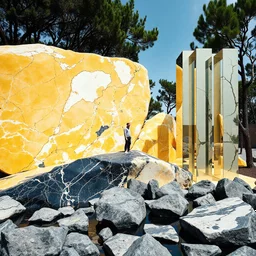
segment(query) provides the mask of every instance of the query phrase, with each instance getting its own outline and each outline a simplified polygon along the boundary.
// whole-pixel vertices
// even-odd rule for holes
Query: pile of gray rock
[[[134,179],[128,181],[127,188],[119,187],[114,187],[102,192],[99,198],[89,201],[89,207],[75,210],[71,207],[66,207],[54,209],[44,207],[34,213],[27,219],[27,223],[21,225],[16,221],[21,219],[22,214],[26,214],[26,208],[17,201],[8,196],[0,197],[0,255],[6,256],[31,255],[47,255],[70,256],[86,255],[95,256],[104,255],[119,256],[149,256],[154,255],[158,256],[173,255],[163,244],[167,243],[179,245],[184,255],[256,255],[255,245],[256,241],[256,195],[247,183],[237,177],[233,181],[226,179],[219,180],[216,187],[211,181],[203,180],[193,185],[187,190],[182,189],[176,181],[171,182],[159,188],[157,180],[152,180],[147,184]],[[95,217],[98,223],[97,234],[98,241],[92,240],[89,233],[91,213]],[[184,233],[188,234],[194,242],[185,241],[180,232],[172,226],[173,219],[178,221]],[[148,213],[160,220],[169,220],[170,223],[160,224],[144,222]],[[133,231],[139,228],[143,230],[143,235],[134,235]],[[227,253],[225,248],[229,248]]]

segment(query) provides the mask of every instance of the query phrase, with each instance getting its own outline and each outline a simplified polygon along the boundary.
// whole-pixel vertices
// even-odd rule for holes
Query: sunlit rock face
[[[175,163],[176,159],[176,122],[172,116],[164,113],[159,113],[152,118],[146,121],[143,127],[138,139],[135,143],[133,147],[134,150],[140,150],[148,154],[168,162]]]
[[[188,171],[184,170],[173,164],[168,163],[150,156],[140,151],[132,151],[127,154],[123,152],[104,154],[77,160],[71,163],[54,167],[38,168],[35,170],[24,172],[9,176],[0,180],[0,197],[4,195],[9,195],[20,202],[28,208],[33,209],[37,209],[45,206],[57,209],[69,205],[73,207],[85,207],[88,200],[98,196],[103,191],[115,186],[122,186],[131,178],[136,178],[146,183],[152,179],[158,179],[160,184],[163,185],[171,181],[176,180],[183,187],[188,187],[192,180],[192,175]]]
[[[1,171],[10,174],[32,169],[38,166],[46,166],[64,163],[77,159],[102,153],[119,151],[123,149],[124,140],[123,135],[123,129],[127,122],[131,122],[131,132],[133,136],[133,141],[137,138],[147,114],[150,95],[147,72],[145,68],[138,64],[123,58],[106,58],[93,54],[77,53],[43,45],[38,44],[34,45],[8,46],[0,47],[0,94],[0,167]]]

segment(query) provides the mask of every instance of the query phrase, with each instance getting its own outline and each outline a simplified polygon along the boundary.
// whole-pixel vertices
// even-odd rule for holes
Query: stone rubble
[[[209,180],[195,183],[191,189],[183,190],[175,180],[159,188],[157,180],[150,180],[147,185],[131,179],[128,188],[118,187],[113,187],[100,193],[100,197],[89,202],[90,207],[75,209],[69,206],[60,208],[57,210],[45,207],[37,211],[28,213],[25,207],[17,201],[7,196],[0,197],[0,215],[2,219],[0,226],[0,256],[28,256],[32,255],[73,256],[84,255],[97,256],[101,255],[128,256],[139,255],[143,256],[172,255],[165,246],[165,242],[174,245],[182,241],[181,248],[184,255],[211,256],[221,255],[223,248],[235,248],[228,251],[230,256],[241,255],[256,255],[256,250],[250,247],[256,244],[256,212],[254,211],[256,194],[252,193],[249,185],[238,179],[231,180],[223,179],[218,182],[216,189]],[[97,222],[96,237],[91,237],[90,224]],[[25,224],[20,225],[21,218],[27,214],[31,216]],[[160,219],[169,220],[170,223],[158,223]],[[149,217],[145,224],[146,213]],[[194,207],[192,212],[189,205]],[[173,216],[177,217],[173,223]],[[181,229],[176,227],[180,223]]]

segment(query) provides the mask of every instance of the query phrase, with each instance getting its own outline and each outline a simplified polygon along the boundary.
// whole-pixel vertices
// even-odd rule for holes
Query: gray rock
[[[135,241],[140,238],[137,236],[130,235],[124,234],[119,233],[114,236],[105,241],[103,245],[104,252],[105,250],[106,255],[117,256],[121,256],[125,254],[125,253],[133,243]]]
[[[1,242],[1,234],[4,230],[5,231],[11,230],[17,228],[17,225],[13,223],[13,221],[9,219],[4,222],[0,224],[0,244]]]
[[[183,193],[184,197],[188,194],[188,190],[186,189],[181,189]]]
[[[248,193],[248,189],[244,187],[244,186],[237,182],[232,181],[226,178],[222,178],[224,179],[219,180],[215,192],[216,197],[218,200],[223,199],[229,197],[238,197],[242,199],[243,197],[243,193]]]
[[[161,225],[149,224],[145,224],[144,227],[144,232],[148,234],[149,234],[156,239],[160,239],[165,240],[171,242],[178,243],[179,241],[179,237],[175,229],[170,225]]]
[[[77,252],[79,255],[98,256],[100,255],[99,249],[93,243],[87,235],[81,234],[75,232],[67,235],[67,237],[64,246],[70,248],[74,248]]]
[[[59,213],[60,211],[62,215],[66,217],[71,215],[76,211],[70,206],[65,206],[67,207],[62,207],[58,209]]]
[[[104,242],[109,239],[109,238],[113,236],[113,234],[110,228],[107,227],[107,228],[102,229],[99,234],[100,239]]]
[[[69,217],[61,219],[57,221],[59,225],[59,226],[68,228],[69,232],[76,232],[85,233],[88,231],[89,221],[88,217],[86,215],[82,209],[79,209]]]
[[[245,246],[243,246],[239,248],[233,252],[227,255],[228,256],[246,256],[244,255],[252,256],[256,256],[256,250],[251,248],[252,247]]]
[[[88,202],[90,206],[94,206],[96,202],[97,203],[99,200],[99,198],[95,198],[88,201]]]
[[[24,173],[25,179],[14,186],[10,188],[0,190],[0,196],[8,195],[12,197],[25,205],[27,209],[31,209],[36,210],[40,209],[40,205],[45,205],[56,210],[64,205],[70,205],[76,209],[88,206],[88,200],[92,203],[91,199],[98,197],[102,191],[106,190],[112,187],[123,185],[124,181],[135,178],[147,183],[150,179],[154,179],[159,176],[163,172],[168,182],[176,179],[182,187],[186,187],[191,181],[191,174],[178,167],[177,165],[169,163],[146,154],[140,151],[132,150],[128,155],[121,152],[102,154],[90,157],[78,159],[69,164],[56,166],[48,172],[39,173],[31,176],[30,173]],[[71,189],[67,192],[67,183]]]
[[[208,194],[207,194],[194,200],[193,203],[193,207],[196,207],[205,205],[215,203],[216,201],[212,194],[210,193]]]
[[[58,211],[50,208],[44,207],[39,210],[35,212],[34,213],[29,219],[28,221],[33,222],[51,222],[61,215],[61,212]]]
[[[41,228],[33,226],[27,226],[29,227],[13,229],[2,232],[2,239],[5,250],[8,252],[8,255],[15,256],[29,256],[34,255],[38,256],[53,255],[51,256],[59,255],[61,251],[67,235],[68,229],[61,227],[51,227]]]
[[[127,184],[127,188],[130,189],[139,194],[144,198],[147,197],[147,184],[138,180],[134,179],[129,179],[131,180],[128,180]]]
[[[208,180],[202,180],[197,183],[191,186],[188,191],[187,197],[193,199],[195,199],[203,196],[209,193],[213,193],[215,189],[215,184]]]
[[[214,204],[202,206],[196,208],[186,216],[180,218],[180,223],[184,230],[201,241],[203,243],[208,243],[220,246],[245,245],[256,242],[256,213],[250,205],[244,202],[239,198],[229,198],[219,201]]]
[[[249,184],[240,178],[236,177],[232,180],[235,182],[239,183],[249,190],[252,194],[253,192],[253,191]]]
[[[216,256],[221,255],[222,251],[221,250],[218,246],[214,245],[198,244],[193,244],[181,243],[181,247],[182,251],[184,254],[184,256]]]
[[[9,196],[3,196],[1,197],[0,198],[0,222],[7,220],[9,218],[22,213],[27,209],[21,204],[17,201],[13,199]]]
[[[150,203],[149,208],[150,208],[153,215],[163,217],[175,217],[184,215],[188,208],[188,204],[189,204],[187,200],[179,194],[172,194],[161,197],[157,200],[153,201],[155,202]]]
[[[103,192],[100,199],[95,206],[96,208],[96,219],[99,221],[109,221],[114,224],[114,225],[118,230],[136,227],[139,226],[146,216],[146,209],[145,205],[144,200],[139,194],[131,190],[119,187],[115,187],[110,189]]]
[[[163,186],[158,190],[156,194],[158,199],[159,198],[167,195],[175,194],[178,194],[183,197],[184,197],[184,194],[181,188],[180,189],[180,185],[175,181],[173,181]]]
[[[252,209],[256,209],[256,194],[246,193],[248,194],[243,194],[243,201],[249,204],[254,208]]]
[[[157,180],[153,179],[149,181],[147,185],[147,191],[148,199],[156,199],[156,194],[159,189],[159,184]]]
[[[95,211],[94,207],[93,206],[89,206],[91,207],[81,208],[79,209],[83,210],[86,215],[89,215],[94,213]]]
[[[146,206],[150,208],[150,204],[156,200],[145,200],[145,202]]]
[[[183,168],[180,168],[179,172],[176,168],[176,175],[175,179],[178,183],[179,184],[182,186],[180,187],[186,189],[188,188],[192,185],[193,177],[192,173],[190,171]]]
[[[169,256],[171,255],[170,252],[155,239],[150,235],[149,234],[145,234],[145,235],[136,240],[130,247],[124,255],[125,256],[138,256],[142,255],[153,256],[159,255],[164,256]]]
[[[80,256],[77,251],[73,248],[64,248],[59,256]]]

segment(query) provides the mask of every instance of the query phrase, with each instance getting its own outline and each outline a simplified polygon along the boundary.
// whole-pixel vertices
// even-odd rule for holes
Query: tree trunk
[[[253,161],[252,151],[250,134],[249,133],[248,112],[248,106],[247,102],[248,92],[248,87],[244,86],[243,87],[242,103],[243,105],[243,126],[244,126],[242,130],[243,134],[244,147],[246,152],[246,157],[247,167],[250,168],[254,166]]]

